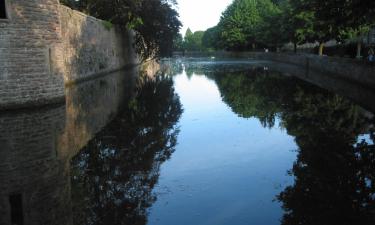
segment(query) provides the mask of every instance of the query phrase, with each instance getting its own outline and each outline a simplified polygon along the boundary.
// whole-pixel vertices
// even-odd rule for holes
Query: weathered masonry
[[[60,5],[59,0],[0,0],[0,109],[6,109],[60,102],[64,102],[64,86],[69,83],[90,78],[102,73],[106,73],[123,68],[136,62],[136,56],[132,47],[132,33],[109,26],[102,21]]]

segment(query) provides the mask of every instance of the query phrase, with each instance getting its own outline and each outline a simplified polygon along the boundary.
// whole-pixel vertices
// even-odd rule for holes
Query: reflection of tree
[[[173,76],[178,74],[182,74],[183,72],[183,64],[182,60],[178,59],[174,60],[175,59],[162,59],[160,64],[164,71],[163,71],[164,73],[170,75],[168,76]]]
[[[286,113],[283,119],[288,132],[296,137],[296,141],[300,148],[298,158],[291,171],[295,178],[295,184],[285,189],[278,197],[283,203],[283,207],[286,212],[283,219],[283,224],[375,224],[375,188],[374,184],[375,178],[375,162],[374,147],[364,142],[357,144],[359,134],[366,132],[369,124],[359,113],[359,109],[338,96],[318,95],[310,95],[306,93],[301,93],[295,99],[296,105]]]
[[[360,108],[344,98],[290,77],[286,77],[260,70],[250,70],[245,73],[216,73],[214,76],[225,102],[239,115],[246,118],[253,117],[259,118],[264,126],[271,127],[275,125],[275,118],[280,118],[281,126],[285,128],[289,134],[294,136],[299,147],[297,160],[291,172],[295,177],[295,184],[285,189],[278,197],[286,211],[282,221],[285,224],[331,225],[336,224],[375,224],[375,148],[373,144],[364,141],[357,143],[360,135],[368,133],[374,139],[371,123],[362,113]]]
[[[374,147],[363,144],[353,148],[350,143],[342,142],[341,137],[329,137],[321,135],[313,142],[305,143],[305,146],[301,146],[298,158],[293,168],[292,173],[295,177],[295,184],[285,189],[277,198],[282,202],[286,212],[283,218],[283,224],[374,224],[375,220],[374,196],[375,192],[374,182],[375,168]]]
[[[182,112],[182,108],[178,97],[174,92],[172,79],[161,76],[153,79],[145,78],[139,87],[136,97],[130,102],[128,107],[121,112],[118,117],[99,133],[79,155],[72,160],[72,189],[74,205],[74,214],[75,224],[129,224],[134,225],[147,223],[146,211],[156,199],[151,192],[158,179],[160,165],[171,156],[175,148],[178,131],[176,124]]]
[[[190,78],[193,74],[200,75],[205,75],[210,79],[212,74],[223,73],[225,70],[225,73],[242,72],[249,70],[249,68],[253,68],[253,65],[248,63],[249,62],[239,60],[237,61],[216,60],[214,59],[206,59],[207,61],[197,61],[193,59],[189,60],[186,60],[182,63],[184,64],[187,75]],[[202,60],[204,59],[199,59]]]
[[[295,85],[294,87],[295,80],[282,77],[278,75],[270,74],[262,69],[253,69],[242,73],[216,74],[215,79],[221,93],[224,102],[226,102],[232,109],[235,113],[244,118],[255,117],[259,118],[259,119],[264,126],[273,127],[276,119],[281,110],[281,106],[280,102],[287,100],[287,96],[294,91]],[[283,93],[280,89],[286,90]]]

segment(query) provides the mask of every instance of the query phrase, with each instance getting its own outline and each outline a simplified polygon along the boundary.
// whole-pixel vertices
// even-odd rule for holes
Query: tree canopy
[[[202,41],[203,49],[222,49],[240,51],[250,50],[256,48],[276,48],[281,46],[286,43],[291,42],[295,44],[295,51],[298,44],[309,43],[321,43],[319,54],[323,54],[323,44],[330,40],[335,40],[339,41],[348,40],[354,40],[361,42],[364,36],[375,23],[375,1],[357,0],[337,0],[333,1],[317,0],[234,0],[222,14],[220,21],[215,27],[207,29],[202,37]]]
[[[262,29],[266,19],[271,17],[277,13],[277,7],[269,0],[236,0],[224,11],[219,24],[221,31],[221,36],[224,46],[229,49],[233,49],[240,50],[256,44],[257,43],[261,43],[262,39],[258,38],[264,30]]]
[[[192,51],[202,51],[203,49],[202,40],[205,32],[203,31],[197,31],[193,33],[192,33],[190,29],[188,29],[185,36],[184,41],[185,50],[186,49]]]

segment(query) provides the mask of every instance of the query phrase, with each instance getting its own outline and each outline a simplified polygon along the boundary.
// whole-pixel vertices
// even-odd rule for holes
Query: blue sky
[[[180,15],[180,19],[183,23],[183,27],[180,32],[184,35],[188,26],[194,32],[200,30],[207,30],[205,29],[215,26],[219,22],[221,14],[226,8],[233,0],[177,0],[178,4],[178,10]]]

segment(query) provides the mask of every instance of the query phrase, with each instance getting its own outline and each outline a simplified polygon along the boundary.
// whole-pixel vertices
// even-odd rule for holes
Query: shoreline
[[[302,67],[309,71],[315,71],[325,73],[328,75],[354,82],[361,85],[374,89],[375,87],[375,65],[354,59],[346,58],[333,57],[313,55],[311,54],[277,53],[267,52],[231,52],[219,51],[221,52],[193,53],[185,53],[185,57],[206,57],[250,59],[265,60],[283,63],[290,64]],[[183,56],[177,53],[173,56]]]

